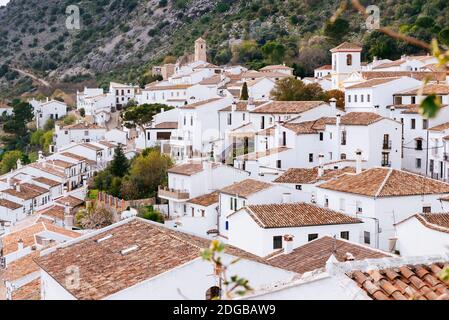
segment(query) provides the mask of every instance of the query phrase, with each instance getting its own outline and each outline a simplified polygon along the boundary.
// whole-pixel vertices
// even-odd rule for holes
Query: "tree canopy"
[[[320,86],[316,83],[312,84],[306,84],[302,81],[293,77],[289,77],[277,81],[276,85],[271,94],[271,95],[275,100],[280,101],[322,101],[326,100],[326,94]]]
[[[125,110],[122,115],[123,120],[126,122],[125,126],[129,128],[135,127],[137,126],[141,127],[151,122],[156,114],[160,113],[163,108],[165,111],[173,109],[173,107],[163,104],[156,104],[144,104],[136,106],[133,106]]]

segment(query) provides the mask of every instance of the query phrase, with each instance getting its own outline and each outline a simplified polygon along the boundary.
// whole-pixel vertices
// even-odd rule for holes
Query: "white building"
[[[113,98],[116,108],[120,110],[123,106],[124,106],[130,101],[135,99],[138,88],[139,87],[131,84],[124,84],[112,82],[111,81],[109,89],[109,93],[113,96]],[[106,102],[109,102],[109,98],[108,101]]]
[[[397,244],[396,248],[402,256],[418,256],[442,254],[449,252],[449,213],[429,213],[427,214],[416,214],[396,224]]]
[[[345,42],[330,50],[332,54],[332,69],[331,73],[332,77],[332,89],[343,89],[343,81],[347,79],[352,72],[359,71],[361,70],[361,55],[362,47],[356,44]]]
[[[404,171],[377,167],[362,171],[358,169],[356,174],[345,174],[319,185],[317,189],[317,204],[355,216],[364,221],[363,230],[359,242],[377,248],[389,251],[394,250],[395,244],[395,224],[419,212],[442,212],[442,207],[440,199],[449,193],[449,184]]]
[[[79,122],[71,125],[64,126],[56,125],[55,128],[54,138],[55,144],[55,151],[58,151],[70,144],[75,143],[83,143],[96,142],[105,139],[106,127],[95,124],[91,124]]]
[[[36,123],[36,127],[41,129],[45,126],[46,122],[50,119],[56,121],[62,118],[67,115],[67,105],[63,102],[55,100],[47,100],[48,101],[42,102],[35,100],[31,100],[30,103],[33,106],[35,119]]]
[[[217,277],[210,275],[214,273],[214,266],[209,262],[202,260],[199,248],[209,248],[209,240],[161,226],[162,225],[149,221],[136,218],[120,222],[77,239],[68,243],[43,251],[37,262],[41,269],[41,300],[73,300],[77,299],[104,300],[135,300],[196,299],[201,300],[215,298],[219,290]],[[231,265],[228,270],[228,274],[236,274],[248,280],[252,287],[257,288],[279,281],[291,281],[296,273],[271,266],[262,259],[244,251],[228,246],[225,252],[219,255],[226,265],[236,258],[241,258],[238,263]],[[79,286],[73,287],[66,281],[65,270],[75,264],[82,275]],[[80,255],[80,250],[89,254]],[[116,279],[112,284],[109,279]],[[110,250],[113,246],[117,250]]]
[[[359,240],[360,225],[363,221],[347,215],[311,204],[301,203],[285,203],[283,204],[249,205],[227,216],[229,222],[228,243],[232,245],[262,257],[269,255],[280,249],[290,252],[291,248],[296,248],[324,235],[330,235],[355,242]]]

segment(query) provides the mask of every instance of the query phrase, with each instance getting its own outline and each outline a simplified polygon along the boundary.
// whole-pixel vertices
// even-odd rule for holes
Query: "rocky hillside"
[[[286,63],[293,66],[298,75],[309,74],[315,66],[329,62],[329,48],[344,40],[359,41],[365,45],[365,55],[395,58],[403,52],[412,53],[418,50],[396,42],[374,32],[368,33],[362,20],[349,6],[335,24],[330,24],[329,20],[342,1],[340,0],[83,0],[11,0],[7,7],[0,8],[0,95],[15,95],[45,87],[45,82],[69,88],[89,80],[104,84],[110,79],[144,83],[151,65],[163,60],[170,61],[193,49],[193,40],[202,35],[208,42],[210,60],[218,64],[241,63],[255,69],[269,63]],[[382,23],[426,40],[439,35],[449,23],[449,2],[445,0],[379,0]],[[81,30],[67,30],[66,25],[66,8],[70,5],[79,6],[81,18]]]

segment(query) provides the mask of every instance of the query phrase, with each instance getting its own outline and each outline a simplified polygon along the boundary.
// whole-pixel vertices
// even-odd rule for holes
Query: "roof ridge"
[[[415,215],[418,220],[420,220],[419,218],[423,219],[424,221],[424,225],[427,226],[434,227],[432,228],[443,229],[440,231],[449,231],[449,227],[446,227],[429,222],[426,218],[422,213],[419,213]],[[439,213],[434,213],[437,214]],[[410,216],[413,217],[415,216]]]
[[[381,184],[377,192],[375,193],[374,198],[377,198],[385,186],[385,184],[386,184],[394,169],[392,168],[390,168],[389,171]]]

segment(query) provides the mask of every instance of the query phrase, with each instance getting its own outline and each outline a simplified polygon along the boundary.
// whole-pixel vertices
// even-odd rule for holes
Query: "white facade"
[[[36,123],[36,127],[42,129],[45,125],[48,120],[51,119],[55,121],[62,118],[67,115],[67,105],[63,102],[55,100],[48,100],[48,98],[46,102],[40,102],[35,100],[31,100],[30,103],[33,106]]]

